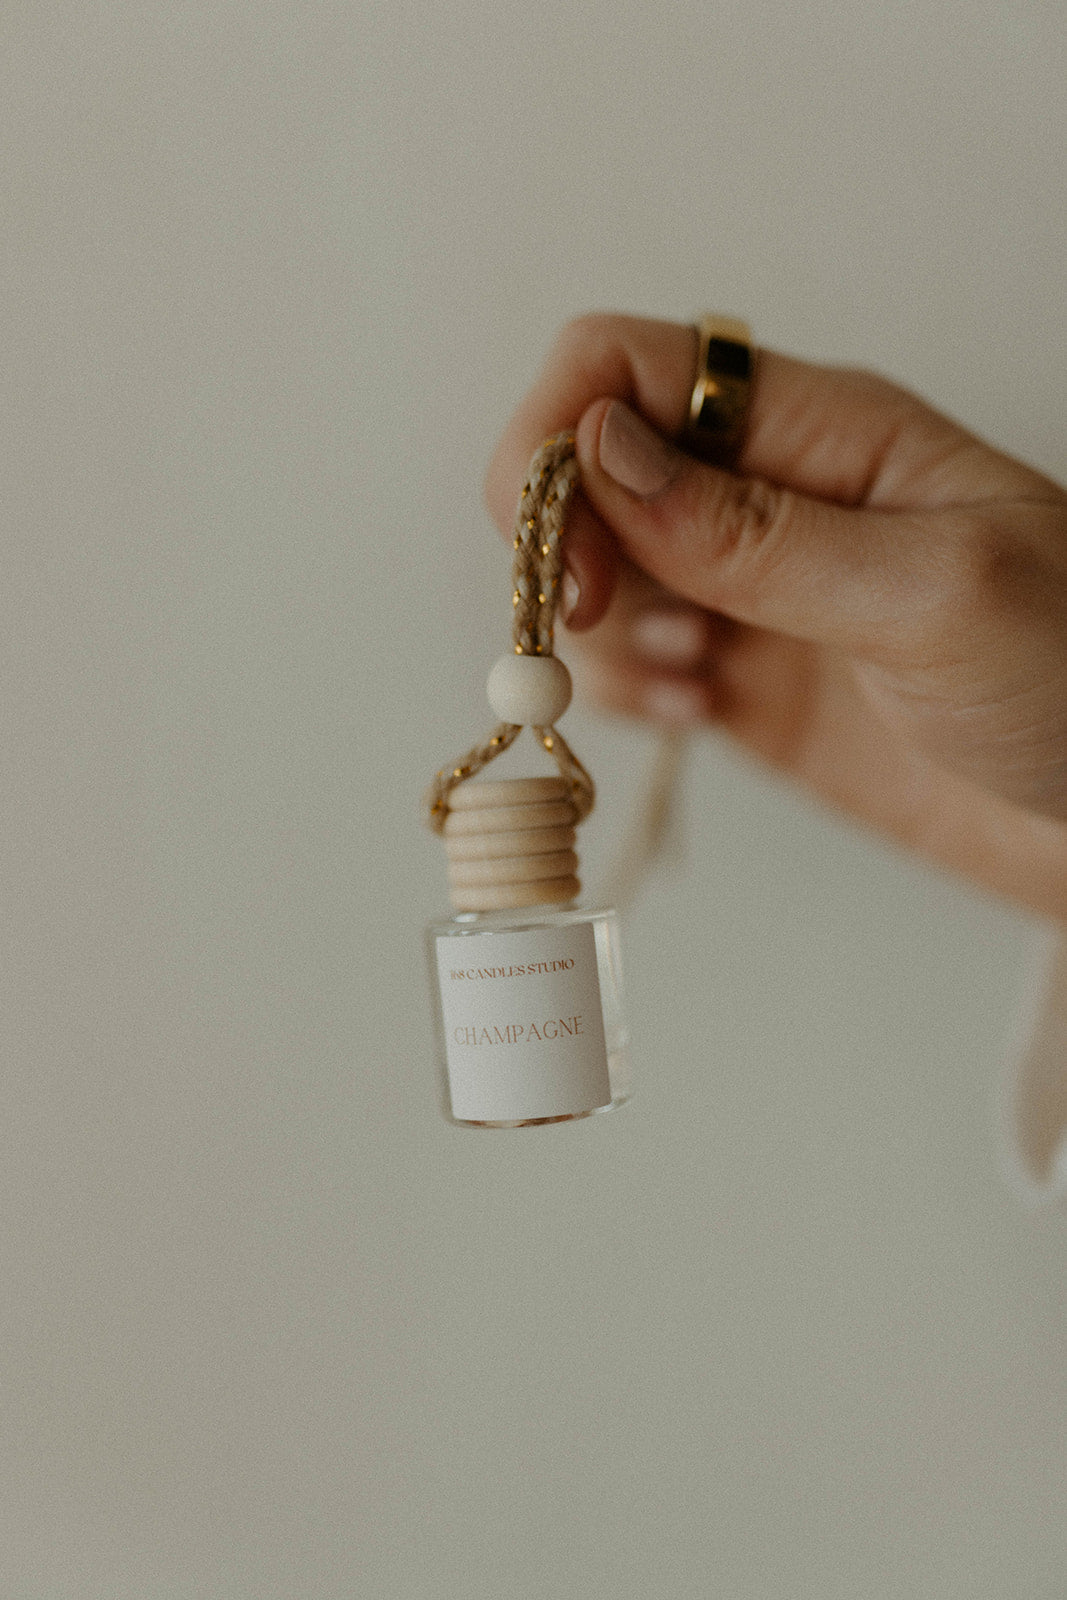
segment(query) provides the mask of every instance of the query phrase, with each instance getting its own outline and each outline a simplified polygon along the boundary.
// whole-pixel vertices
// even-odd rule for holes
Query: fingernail
[[[635,413],[618,401],[613,401],[606,411],[601,426],[598,448],[599,463],[604,471],[623,487],[644,498],[652,497],[664,490],[678,474],[683,460],[681,453],[654,431]]]
[[[636,649],[650,661],[680,668],[691,668],[698,664],[707,650],[707,629],[703,618],[696,613],[679,610],[651,610],[637,615],[632,626],[632,637]]]
[[[580,588],[576,578],[570,571],[566,571],[563,576],[560,593],[560,609],[562,619],[565,625],[570,621],[578,605],[580,598]]]
[[[656,720],[672,726],[687,726],[706,719],[709,714],[707,688],[700,683],[672,681],[665,679],[648,685],[644,693],[644,707],[646,714]]]

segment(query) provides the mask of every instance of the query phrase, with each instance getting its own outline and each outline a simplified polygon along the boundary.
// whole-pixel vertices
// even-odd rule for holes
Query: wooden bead
[[[568,707],[572,694],[571,676],[564,663],[553,656],[511,654],[500,658],[491,669],[487,684],[487,696],[494,713],[504,722],[529,726],[552,726]]]

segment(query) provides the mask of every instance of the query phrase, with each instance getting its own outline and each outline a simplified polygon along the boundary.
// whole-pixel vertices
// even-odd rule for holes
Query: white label
[[[436,946],[452,1112],[458,1119],[470,1121],[515,1121],[576,1115],[611,1103],[611,1094],[600,992],[594,927],[588,922],[569,926],[473,936],[437,936]]]

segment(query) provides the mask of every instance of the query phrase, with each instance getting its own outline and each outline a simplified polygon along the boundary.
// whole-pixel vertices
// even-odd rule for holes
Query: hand
[[[746,438],[734,473],[704,466],[668,442],[684,425],[696,364],[697,334],[681,324],[594,315],[569,324],[498,446],[487,480],[489,510],[508,536],[527,461],[547,434],[574,427],[584,493],[570,515],[563,608],[589,692],[608,709],[681,725],[712,725],[828,802],[932,859],[1033,910],[1067,919],[1067,493],[1052,481],[988,446],[905,391],[867,373],[814,367],[766,350],[757,355]]]

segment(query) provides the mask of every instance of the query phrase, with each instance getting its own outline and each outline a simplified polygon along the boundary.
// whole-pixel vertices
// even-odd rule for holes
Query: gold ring
[[[703,315],[696,324],[699,341],[697,369],[683,441],[690,452],[714,464],[730,465],[740,450],[751,387],[753,360],[750,329],[744,321],[726,316]]]

